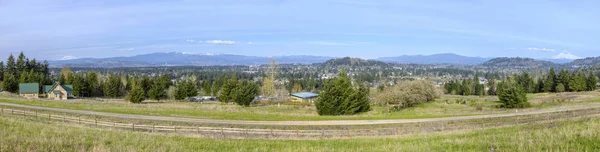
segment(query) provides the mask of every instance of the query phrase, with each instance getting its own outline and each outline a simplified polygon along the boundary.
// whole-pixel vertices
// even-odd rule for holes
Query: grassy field
[[[457,96],[445,96],[433,102],[425,103],[391,113],[386,112],[387,107],[373,106],[373,110],[369,112],[351,116],[318,116],[314,106],[286,105],[254,106],[256,107],[242,107],[235,105],[211,104],[206,104],[187,102],[166,101],[164,102],[144,102],[144,104],[132,104],[123,100],[91,99],[82,99],[65,101],[43,100],[30,100],[17,98],[3,93],[0,98],[0,102],[12,103],[37,106],[104,112],[127,114],[152,115],[159,116],[173,116],[231,120],[262,120],[267,121],[290,120],[362,120],[385,119],[403,119],[426,118],[448,117],[457,116],[489,114],[513,112],[515,110],[499,109],[494,107],[499,104],[496,97],[483,97],[471,96],[467,97]],[[600,102],[600,97],[598,92],[583,92],[579,93],[545,94],[532,94],[528,95],[532,104],[532,108],[522,109],[519,111],[530,111],[542,109],[549,109],[577,105],[582,105]]]
[[[51,124],[15,117],[6,117],[0,116],[0,151],[489,151],[493,149],[497,151],[597,151],[600,147],[600,119],[596,118],[591,119],[567,121],[473,131],[468,131],[419,134],[415,135],[381,138],[366,138],[323,140],[265,140],[245,139],[241,140],[231,139],[205,139],[173,135],[167,135],[96,129],[74,126],[67,126],[63,124]]]

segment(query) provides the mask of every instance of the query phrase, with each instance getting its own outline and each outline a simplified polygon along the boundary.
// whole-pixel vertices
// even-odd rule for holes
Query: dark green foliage
[[[160,100],[166,98],[167,96],[165,89],[166,88],[162,88],[164,87],[159,84],[161,83],[154,83],[149,91],[149,98],[153,100]]]
[[[571,79],[571,75],[569,71],[564,69],[561,69],[559,73],[557,79],[557,83],[565,85],[564,86],[564,90],[566,91],[570,91],[571,89],[569,88],[570,84],[569,83]],[[557,91],[558,93],[558,90]]]
[[[108,97],[117,97],[121,96],[121,92],[122,84],[119,77],[112,75],[108,75],[108,77],[105,83],[104,82],[104,87],[103,91],[105,96]]]
[[[570,91],[577,92],[581,91],[585,91],[587,88],[586,78],[584,73],[580,70],[576,73],[573,73],[573,74],[569,83],[569,87]]]
[[[499,107],[506,108],[522,108],[529,107],[528,98],[527,100],[526,94],[524,90],[521,86],[517,84],[510,78],[498,84],[498,97],[502,103]]]
[[[83,75],[81,74],[75,74],[72,82],[73,88],[73,95],[76,96],[89,96],[86,94],[90,91],[88,91],[88,86]]]
[[[249,106],[250,104],[259,93],[259,87],[255,83],[247,81],[243,80],[245,81],[239,81],[235,88],[233,94],[232,92],[232,97],[233,101],[239,105],[244,106]]]
[[[497,89],[496,81],[494,80],[489,80],[488,82],[488,86],[489,88],[487,94],[491,96],[493,96],[497,94],[496,87]]]
[[[41,87],[42,85],[50,83],[49,78],[50,73],[48,69],[48,65],[46,61],[44,64],[38,62],[34,59],[30,60],[21,52],[18,57],[16,62],[13,55],[11,54],[8,59],[6,63],[6,67],[2,66],[4,62],[0,62],[0,72],[1,80],[3,80],[3,90],[14,93],[18,93],[18,83],[39,83]]]
[[[565,86],[564,84],[560,83],[559,82],[556,88],[556,92],[561,93],[561,92],[565,92],[566,91]]]
[[[15,76],[11,73],[8,72],[4,74],[3,83],[3,89],[4,91],[13,92],[13,93],[17,92],[19,88],[18,87],[18,81],[17,81]]]
[[[132,103],[140,103],[146,99],[143,88],[139,85],[133,85],[133,87],[131,91],[129,93],[127,97],[128,100]]]
[[[206,80],[202,82],[202,89],[206,95],[210,95],[212,93],[211,86],[212,88],[211,83],[211,82],[207,80]]]
[[[315,104],[319,115],[350,115],[369,111],[370,107],[368,93],[366,87],[360,85],[358,89],[354,86],[352,86],[350,79],[343,70],[337,78],[327,81],[324,87],[318,100]]]
[[[180,82],[176,87],[176,88],[174,96],[176,100],[182,100],[186,98],[196,96],[198,93],[197,87],[195,82],[191,80],[187,80]]]
[[[543,92],[555,92],[556,82],[556,76],[554,68],[551,68],[549,72],[546,76],[543,87]]]
[[[590,71],[586,80],[587,87],[587,91],[593,91],[597,89],[598,78],[594,73]]]
[[[93,96],[101,96],[102,94],[102,89],[98,83],[98,77],[97,73],[93,71],[89,71],[86,75],[85,81],[88,89],[87,89],[86,93],[87,91],[86,95],[90,97]]]
[[[233,98],[234,98],[233,94],[238,83],[237,79],[234,75],[233,78],[225,81],[223,86],[222,86],[218,100],[221,102],[226,103],[233,102]]]

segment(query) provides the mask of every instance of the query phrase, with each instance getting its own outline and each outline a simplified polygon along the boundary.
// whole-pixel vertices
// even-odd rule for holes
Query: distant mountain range
[[[270,62],[270,58],[268,57],[247,56],[224,54],[219,55],[199,54],[180,52],[170,52],[168,53],[155,53],[126,57],[100,58],[87,58],[67,60],[50,61],[51,66],[56,67],[68,66],[75,67],[137,67],[160,66],[196,66],[219,65],[249,65],[266,64]],[[291,63],[304,64],[321,63],[334,58],[333,57],[311,56],[276,56],[272,58],[282,64],[293,64]]]
[[[248,56],[225,54],[216,55],[208,54],[199,54],[180,52],[170,52],[166,53],[154,53],[125,57],[99,58],[87,58],[66,60],[48,61],[52,67],[61,67],[65,66],[78,67],[138,67],[161,66],[198,66],[221,65],[252,65],[267,64],[271,61],[269,57]],[[444,54],[424,55],[406,55],[394,57],[382,57],[368,61],[381,61],[389,63],[416,64],[443,64],[482,65],[511,66],[520,64],[524,66],[529,65],[537,65],[542,66],[554,64],[559,64],[569,66],[586,66],[593,65],[600,62],[600,57],[580,59],[574,61],[566,59],[541,59],[517,58],[494,58],[470,57],[449,53]],[[303,64],[324,63],[337,57],[314,56],[300,55],[298,56],[277,56],[271,57],[281,64]],[[349,59],[355,59],[350,61],[364,61],[354,58]]]
[[[468,64],[466,65],[472,64],[470,65],[480,64],[484,62],[489,60],[489,58],[475,57],[468,57],[450,53],[449,53],[444,54],[424,55],[406,55],[394,57],[384,57],[376,59],[384,62],[401,63],[426,64]]]

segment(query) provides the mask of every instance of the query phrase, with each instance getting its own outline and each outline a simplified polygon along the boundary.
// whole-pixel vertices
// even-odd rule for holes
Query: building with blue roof
[[[309,92],[298,92],[300,93],[295,93],[291,94],[292,102],[305,102],[314,103],[314,99],[318,97],[320,95],[315,93]]]

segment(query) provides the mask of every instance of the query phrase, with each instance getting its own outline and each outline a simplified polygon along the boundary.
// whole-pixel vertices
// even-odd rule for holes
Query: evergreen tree
[[[19,88],[18,87],[18,82],[15,76],[11,72],[7,72],[4,74],[3,83],[3,90],[6,91],[13,93],[17,93]]]
[[[4,62],[2,61],[0,61],[0,81],[3,81],[5,69],[4,66]]]
[[[204,80],[202,83],[202,89],[206,95],[211,95],[212,92],[211,87],[211,82],[207,80]]]
[[[26,69],[26,58],[23,52],[21,52],[18,57],[16,63],[16,70],[17,74],[15,75],[21,75],[20,71],[21,72],[24,72]],[[21,79],[20,76],[19,79]]]
[[[149,95],[150,99],[159,101],[160,100],[166,98],[167,94],[166,93],[166,88],[162,88],[164,87],[159,81],[155,81],[157,82],[153,84],[149,92]]]
[[[501,82],[498,86],[498,97],[502,103],[501,107],[506,108],[524,108],[529,106],[529,104],[527,100],[526,94],[522,87],[515,83],[511,78],[506,78],[508,79],[503,82]]]
[[[558,83],[557,87],[556,88],[556,92],[561,93],[561,92],[565,92],[566,91],[565,87],[566,86],[562,84],[564,83]]]
[[[495,94],[496,96],[496,84],[495,80],[491,79],[488,81],[488,87],[489,87],[488,91],[488,95],[494,96]]]
[[[346,75],[345,71],[341,71],[338,77],[327,81],[322,91],[318,101],[314,104],[317,108],[317,112],[321,115],[343,115],[354,114],[370,110],[370,104],[365,104],[365,101],[368,101],[368,91],[364,86],[360,86],[358,90],[351,84],[350,78]]]
[[[238,82],[236,78],[234,77],[232,77],[232,79],[226,81],[222,87],[222,91],[221,89],[220,94],[219,98],[218,98],[220,102],[227,103],[232,102],[233,98],[233,92],[237,86]]]
[[[99,88],[98,80],[98,76],[96,72],[92,71],[90,71],[86,74],[85,83],[87,86],[87,90],[85,90],[86,93],[88,97],[95,96],[100,96],[100,92],[96,90],[101,90],[101,88]]]
[[[106,97],[117,97],[121,96],[122,84],[119,77],[111,75],[107,75],[108,78],[104,84],[104,90],[103,92]]]
[[[240,81],[235,90],[233,93],[233,100],[239,105],[248,107],[250,104],[255,98],[259,93],[259,87],[255,84],[251,82],[247,81]]]
[[[551,68],[543,84],[544,84],[543,88],[543,92],[555,92],[556,82],[556,76],[554,68]]]
[[[132,103],[140,103],[145,100],[145,96],[143,88],[139,85],[133,85],[133,87],[131,91],[129,93],[127,97],[128,100]]]
[[[462,95],[467,96],[468,96],[472,95],[472,91],[471,84],[468,82],[471,82],[467,80],[463,80],[462,83],[461,87],[462,86],[461,90],[462,94]]]
[[[564,86],[565,91],[569,91],[572,90],[568,87],[571,85],[569,84],[571,77],[571,75],[569,71],[564,69],[562,69],[559,73],[557,80],[557,83],[565,85]]]
[[[575,75],[572,75],[571,80],[569,83],[570,86],[567,88],[569,88],[574,92],[585,91],[587,87],[586,78],[582,71],[580,70],[576,73],[572,73]]]
[[[593,91],[597,89],[598,78],[594,73],[593,71],[590,71],[589,75],[588,73],[588,78],[586,79],[587,87],[587,91]]]

